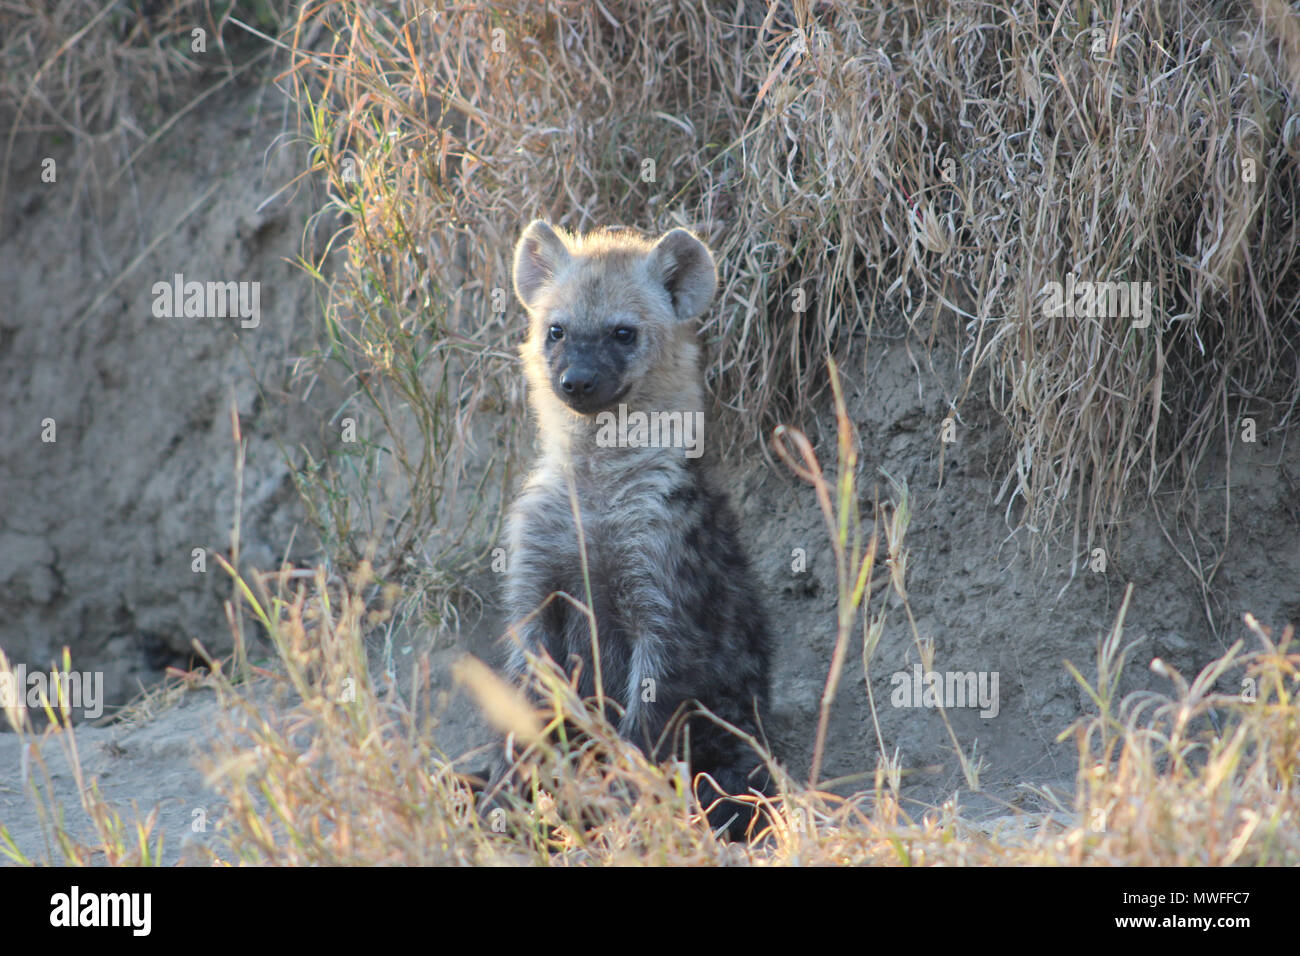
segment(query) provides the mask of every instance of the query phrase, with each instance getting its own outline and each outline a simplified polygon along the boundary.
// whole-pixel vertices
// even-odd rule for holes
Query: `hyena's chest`
[[[622,688],[648,652],[646,645],[657,620],[672,613],[674,597],[673,568],[680,544],[673,532],[670,502],[654,488],[623,489],[622,494],[579,493],[576,513],[571,500],[566,502],[564,529],[557,538],[565,543],[550,554],[551,587],[574,599],[553,599],[556,609],[551,621],[552,655],[569,669],[582,666],[581,684],[586,691],[594,689],[594,649],[599,648],[603,682],[607,689]]]
[[[557,588],[589,605],[599,627],[612,640],[631,640],[634,636],[634,622],[628,619],[640,575],[642,585],[647,571],[644,552],[638,552],[649,531],[648,523],[637,511],[617,508],[599,499],[581,501],[577,514],[568,514],[567,545],[554,556],[552,570]]]

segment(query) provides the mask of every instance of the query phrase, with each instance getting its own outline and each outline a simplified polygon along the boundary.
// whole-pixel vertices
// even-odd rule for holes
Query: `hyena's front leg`
[[[537,555],[525,551],[512,557],[523,566],[520,570],[513,569],[504,594],[504,608],[506,616],[508,649],[505,667],[508,677],[518,685],[528,687],[527,655],[549,655],[558,660],[563,641],[564,615],[563,599],[550,597],[558,590],[558,582],[537,559]]]
[[[510,517],[507,562],[507,576],[503,592],[503,608],[508,646],[504,668],[507,677],[522,690],[533,705],[539,707],[543,704],[534,682],[530,679],[528,656],[549,656],[559,661],[565,624],[565,601],[551,596],[561,588],[555,553],[546,548],[535,518],[530,521],[527,509],[519,509]],[[502,740],[489,774],[488,799],[481,807],[481,811],[490,821],[497,810],[504,811],[501,794],[517,788],[518,782],[511,779],[511,770],[518,755],[508,739]]]
[[[528,655],[541,655],[556,645],[549,616],[555,602],[546,605],[546,600],[553,589],[546,583],[550,578],[537,560],[537,556],[524,549],[511,551],[508,557],[508,576],[503,596],[504,610],[508,644],[504,669],[510,681],[522,689],[533,705],[540,703],[529,676]],[[499,799],[502,791],[510,788],[513,784],[507,777],[517,756],[508,738],[501,741],[491,768],[488,791],[489,801],[480,808],[489,821],[498,810],[505,810]]]
[[[620,692],[624,712],[617,727],[621,736],[639,745],[650,756],[661,748],[663,731],[681,701],[673,668],[674,634],[680,630],[676,606],[671,597],[671,575],[659,556],[672,552],[649,545],[638,536],[630,536],[629,543],[633,546],[623,549],[619,593],[620,615],[626,623],[628,645],[624,650],[627,662],[625,682]]]
[[[503,596],[509,646],[506,667],[507,675],[517,683],[523,683],[527,674],[526,652],[536,655],[548,654],[561,664],[567,602],[552,595],[561,590],[568,550],[565,546],[565,503],[547,492],[545,486],[532,486],[522,495],[509,519],[507,580]]]

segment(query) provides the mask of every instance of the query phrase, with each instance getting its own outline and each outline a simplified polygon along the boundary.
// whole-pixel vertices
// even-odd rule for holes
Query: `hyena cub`
[[[520,641],[512,647],[508,670],[517,682],[526,678],[524,649],[547,654],[573,676],[584,699],[596,696],[593,642],[587,616],[559,597],[535,614],[554,591],[587,601],[571,487],[581,525],[605,697],[617,701],[618,732],[655,759],[689,753],[692,773],[707,772],[726,793],[767,792],[768,775],[755,750],[693,708],[696,701],[724,720],[757,737],[768,699],[770,650],[767,624],[730,506],[714,483],[702,456],[705,398],[695,322],[711,302],[717,283],[713,256],[688,230],[674,229],[654,242],[628,230],[604,230],[576,237],[539,220],[529,224],[515,248],[513,284],[530,318],[529,336],[522,348],[530,401],[539,423],[542,452],[508,517],[509,567],[505,595],[507,617]],[[722,800],[709,817],[715,829],[727,823],[732,838],[743,837],[752,815],[750,805]],[[704,781],[698,791],[706,808],[720,796]]]

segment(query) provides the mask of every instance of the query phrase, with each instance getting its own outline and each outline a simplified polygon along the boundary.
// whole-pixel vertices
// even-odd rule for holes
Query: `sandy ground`
[[[74,736],[84,778],[97,781],[100,793],[130,823],[147,818],[150,809],[158,810],[151,843],[163,838],[163,862],[173,864],[184,858],[195,860],[188,850],[212,840],[222,807],[194,763],[211,739],[217,708],[214,694],[199,692],[189,694],[158,718],[137,726],[77,727]],[[47,844],[48,832],[42,825],[29,789],[33,778],[45,794],[45,776],[15,733],[0,734],[0,766],[6,769],[0,780],[0,819],[22,852],[35,860],[61,859]],[[72,835],[93,845],[94,828],[81,806],[62,735],[49,734],[38,738],[40,753],[48,773],[55,804],[63,808]]]

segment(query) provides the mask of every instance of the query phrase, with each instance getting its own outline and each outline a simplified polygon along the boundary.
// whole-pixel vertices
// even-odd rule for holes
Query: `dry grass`
[[[995,826],[967,821],[956,798],[914,817],[905,813],[882,768],[873,791],[844,797],[784,778],[759,844],[741,847],[714,839],[676,768],[651,766],[576,699],[556,673],[546,674],[562,712],[584,732],[583,743],[536,744],[520,757],[535,799],[508,811],[502,827],[474,812],[470,783],[436,745],[426,722],[429,695],[418,677],[406,696],[376,689],[365,675],[362,631],[385,613],[366,610],[364,569],[346,585],[328,583],[324,573],[256,606],[267,612],[283,668],[271,687],[233,683],[218,668],[211,680],[226,705],[219,747],[207,765],[209,782],[229,804],[206,854],[211,862],[264,864],[821,865],[1300,865],[1300,808],[1296,788],[1300,733],[1300,660],[1290,631],[1275,643],[1265,629],[1248,622],[1262,650],[1246,655],[1236,646],[1189,685],[1171,672],[1172,696],[1134,695],[1117,705],[1105,696],[1122,666],[1122,617],[1099,651],[1098,674],[1090,681],[1099,709],[1064,735],[1078,747],[1079,781],[1075,805],[1053,813],[1016,815]],[[44,812],[49,862],[149,864],[162,856],[151,819],[127,823],[98,797],[92,781],[75,780],[94,838],[74,838],[44,768],[40,749],[57,736],[76,768],[74,729],[65,721],[36,736],[19,710],[9,718],[26,739],[34,770],[24,778]],[[1214,694],[1211,686],[1223,673],[1241,673],[1246,693]],[[34,863],[0,826],[0,852],[19,863]],[[1213,710],[1221,730],[1212,732],[1206,717]]]
[[[199,26],[211,32],[215,26],[211,5],[205,0],[178,0],[152,5],[146,14],[143,4],[86,0],[62,0],[58,2],[7,2],[0,11],[0,104],[14,111],[14,122],[22,134],[60,130],[70,137],[101,135],[141,121],[140,111],[174,91],[177,75],[198,73],[204,65],[191,50],[191,30]]]

